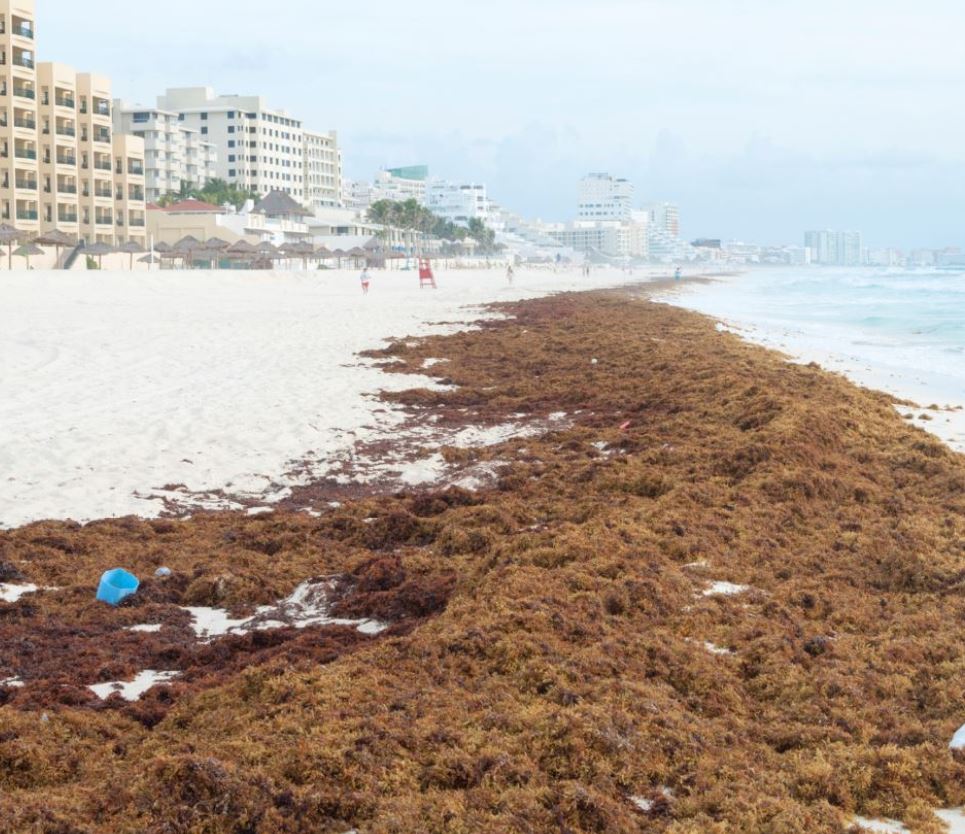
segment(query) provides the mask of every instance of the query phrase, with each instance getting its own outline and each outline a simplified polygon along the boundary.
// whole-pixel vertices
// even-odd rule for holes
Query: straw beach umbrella
[[[308,260],[316,255],[315,250],[312,244],[306,241],[301,241],[287,246],[287,253],[302,258],[304,270],[308,270]]]
[[[11,225],[6,223],[0,224],[0,244],[5,244],[9,246],[8,255],[8,269],[12,271],[13,244],[23,236],[21,232]]]
[[[169,254],[172,250],[172,246],[164,241],[154,244],[154,251],[159,254]]]
[[[226,251],[230,254],[241,255],[248,255],[255,254],[258,250],[256,246],[243,239],[240,239],[228,247]]]
[[[134,255],[144,253],[144,248],[135,241],[130,240],[117,248],[116,251],[122,253],[130,254],[130,269],[133,271]]]
[[[40,236],[32,242],[40,246],[54,246],[56,251],[56,260],[59,265],[62,247],[71,246],[76,245],[76,239],[70,235],[55,229]]]
[[[243,239],[240,239],[229,246],[225,252],[228,257],[240,261],[245,261],[249,262],[253,261],[258,251],[256,246]]]
[[[98,258],[98,265],[101,270],[102,268],[103,255],[112,254],[115,250],[110,246],[101,242],[95,242],[95,243],[84,248],[84,253]]]
[[[347,253],[349,256],[355,260],[355,267],[358,268],[360,264],[364,265],[367,261],[369,254],[366,250],[360,247],[355,247]]]
[[[160,263],[161,258],[154,254],[149,253],[138,259],[138,262],[150,265],[152,265]]]
[[[42,256],[46,253],[39,247],[31,242],[26,244],[22,245],[13,252],[13,255],[20,257],[24,257],[26,260],[26,266],[29,271],[30,267],[30,256]]]
[[[191,235],[187,235],[179,240],[172,246],[170,255],[181,258],[185,267],[187,267],[189,260],[193,260],[193,256],[194,252],[202,247],[202,243],[198,239]]]

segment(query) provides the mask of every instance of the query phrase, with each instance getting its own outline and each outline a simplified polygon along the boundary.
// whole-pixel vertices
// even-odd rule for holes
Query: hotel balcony
[[[32,130],[36,130],[37,124],[35,119],[23,116],[14,116],[14,127]]]
[[[76,167],[77,163],[77,159],[76,155],[65,153],[61,153],[59,152],[56,157],[56,164],[65,166]]]
[[[36,149],[32,144],[28,145],[23,143],[15,144],[14,155],[17,159],[37,160],[37,153]]]
[[[144,189],[138,186],[129,186],[127,200],[134,202],[140,202],[145,200],[145,194]]]
[[[38,190],[38,183],[37,179],[19,178],[16,179],[16,188],[18,189],[36,191]]]
[[[59,206],[58,208],[57,219],[59,223],[67,223],[74,224],[78,222],[78,214],[74,211],[65,210]]]
[[[13,85],[13,92],[14,96],[30,100],[36,100],[36,91],[32,85],[16,84]]]
[[[93,131],[93,141],[95,142],[109,144],[111,143],[111,134],[109,129],[98,127]]]
[[[76,138],[76,129],[74,125],[63,121],[59,121],[56,126],[55,131],[58,136],[63,136],[72,138]]]
[[[11,34],[27,39],[34,40],[35,36],[34,22],[17,16],[12,16]]]
[[[127,168],[127,174],[135,176],[144,176],[144,167],[141,161],[129,158]],[[117,173],[123,173],[121,170]]]
[[[95,224],[98,225],[113,226],[114,220],[112,212],[95,213]]]
[[[76,195],[78,191],[76,181],[62,177],[58,177],[56,187],[58,193]]]
[[[110,101],[105,99],[94,97],[92,109],[95,115],[109,117],[111,114],[111,108]]]
[[[109,183],[96,182],[94,189],[94,197],[99,198],[114,199],[113,190]]]
[[[14,48],[12,56],[12,64],[26,69],[33,70],[35,69],[35,61],[32,52],[25,50]]]
[[[32,201],[17,201],[16,208],[16,219],[24,221],[37,221],[39,216],[38,213],[37,203]]]
[[[141,212],[130,212],[128,225],[133,228],[137,229],[145,227],[145,215]]]
[[[76,100],[73,94],[69,92],[57,89],[55,96],[55,106],[67,108],[73,110],[76,108]]]
[[[112,167],[110,159],[97,158],[95,157],[93,164],[93,168],[96,170],[112,172]]]

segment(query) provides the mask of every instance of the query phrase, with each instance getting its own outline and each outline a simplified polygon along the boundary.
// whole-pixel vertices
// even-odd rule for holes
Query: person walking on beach
[[[675,271],[675,281],[680,281],[682,277],[682,269],[678,266]]]
[[[515,273],[511,263],[507,268],[507,280],[509,285],[513,285],[514,281]]]
[[[369,290],[371,281],[370,275],[367,267],[365,267],[360,275],[360,279],[363,295],[368,295]]]

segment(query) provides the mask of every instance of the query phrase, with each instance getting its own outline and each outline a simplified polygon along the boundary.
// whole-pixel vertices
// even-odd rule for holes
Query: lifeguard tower
[[[431,260],[427,258],[419,258],[419,269],[420,289],[428,288],[437,289],[437,285],[432,268]]]

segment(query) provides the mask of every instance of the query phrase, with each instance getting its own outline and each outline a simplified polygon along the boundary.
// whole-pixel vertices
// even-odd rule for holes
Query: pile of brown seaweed
[[[899,418],[890,399],[716,332],[711,320],[618,293],[560,296],[505,307],[514,316],[463,334],[393,344],[380,354],[393,371],[421,372],[426,357],[449,358],[439,370],[455,388],[394,395],[418,418],[464,419],[467,425],[567,414],[566,428],[490,447],[442,450],[448,459],[494,472],[491,487],[359,496],[314,518],[285,511],[259,517],[217,512],[180,520],[37,524],[0,535],[0,568],[46,589],[0,607],[0,680],[17,676],[25,686],[0,690],[0,831],[16,834],[409,834],[630,834],[841,834],[855,814],[901,819],[918,834],[942,831],[930,810],[965,804],[965,761],[948,743],[965,718],[965,460]],[[241,616],[281,598],[314,575],[340,577],[332,614],[391,623],[379,637],[348,628],[282,629],[198,641],[183,607],[216,606]],[[117,610],[92,601],[100,571],[122,565],[148,577],[162,564],[173,571]],[[145,669],[178,669],[183,675],[132,703],[93,696],[87,684],[129,678]],[[143,622],[165,624],[157,634],[124,631]]]

